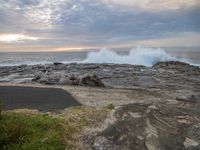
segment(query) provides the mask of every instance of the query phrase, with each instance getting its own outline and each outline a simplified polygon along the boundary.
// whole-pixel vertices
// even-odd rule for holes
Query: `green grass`
[[[110,110],[107,108],[100,109],[98,110],[94,108],[82,107],[72,107],[65,112],[59,115],[50,116],[46,114],[42,114],[40,113],[36,114],[32,114],[29,112],[2,112],[0,120],[0,150],[67,150],[76,149],[76,142],[78,141],[77,134],[81,134],[82,129],[87,126],[96,126],[106,118],[108,113]]]
[[[67,146],[65,143],[65,130],[62,125],[62,121],[60,119],[56,119],[48,116],[42,115],[37,115],[29,116],[22,114],[8,113],[4,113],[6,114],[2,114],[0,122],[0,149],[3,150],[35,150],[33,149],[42,150],[64,150]]]
[[[111,103],[107,105],[106,108],[111,110],[115,108],[114,104]]]

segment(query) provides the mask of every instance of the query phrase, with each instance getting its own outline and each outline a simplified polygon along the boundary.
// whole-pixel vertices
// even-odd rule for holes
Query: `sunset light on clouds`
[[[34,37],[27,36],[22,34],[4,34],[6,35],[2,34],[4,35],[0,35],[0,42],[10,42],[8,43],[15,42],[19,42],[22,41],[20,42],[27,40],[38,40],[38,38]]]
[[[139,45],[167,47],[174,46],[192,46],[199,47],[200,45],[199,39],[200,35],[200,2],[196,0],[144,0],[63,0],[2,0],[0,3],[0,51],[16,51],[19,49],[25,51],[39,51],[44,49],[53,50],[68,50],[71,48],[75,50],[83,48],[121,47],[131,47]]]
[[[200,0],[0,0],[0,150],[66,150],[70,149],[95,150],[194,150],[200,150]]]

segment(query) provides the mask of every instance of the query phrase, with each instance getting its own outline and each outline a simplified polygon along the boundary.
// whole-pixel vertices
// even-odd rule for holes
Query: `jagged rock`
[[[154,65],[153,64],[153,68],[157,69],[161,68],[164,69],[177,70],[183,72],[198,73],[200,72],[200,68],[197,66],[193,66],[189,64],[183,62],[175,61],[171,61],[167,62],[159,62]]]
[[[48,75],[43,73],[41,77],[37,80],[39,83],[48,83]]]
[[[72,74],[73,75],[69,75],[69,79],[72,80],[77,80],[77,77],[76,76]]]
[[[42,71],[38,71],[40,72],[35,73],[35,76],[32,80],[32,81],[41,83],[50,84],[58,84],[61,78],[61,73],[43,73]]]
[[[68,75],[70,81],[72,85],[79,85],[79,81],[80,79],[76,76],[73,74],[69,74],[71,75]]]
[[[178,67],[176,68],[183,66],[191,66],[188,64],[183,62],[175,61],[171,61],[167,62],[159,62],[154,65],[153,64],[153,68],[159,68],[172,67]]]
[[[72,79],[71,81],[70,78],[68,76],[62,75],[59,81],[59,84],[64,85],[72,85],[73,83]]]
[[[41,79],[44,75],[45,74],[41,71],[38,71],[40,72],[36,72],[34,75],[34,79],[33,77],[32,81],[36,82]]]
[[[23,80],[25,74],[27,78],[32,78],[32,81],[28,81],[29,83],[34,82],[42,83],[47,84],[61,84],[66,80],[62,78],[62,74],[66,75],[71,80],[73,85],[79,85],[98,86],[116,88],[116,87],[134,89],[135,87],[140,88],[150,88],[165,89],[169,88],[174,90],[183,89],[194,89],[199,90],[200,80],[200,68],[195,66],[180,62],[160,62],[156,64],[152,67],[148,67],[132,65],[106,64],[76,64],[78,63],[57,65],[51,64],[43,65],[23,66],[19,69],[18,67],[0,67],[0,81],[5,82],[18,83],[19,80]],[[6,78],[8,77],[15,74],[14,78]],[[71,81],[68,82],[71,84]]]
[[[48,76],[49,80],[52,80],[59,81],[61,77],[61,73],[49,73]]]
[[[132,65],[106,64],[79,64],[75,63],[71,64],[56,65],[52,64],[15,67],[0,67],[0,81],[2,84],[9,83],[21,83],[26,79],[33,79],[25,82],[29,84],[33,83],[52,84],[94,86],[117,88],[124,88],[122,89],[100,89],[94,88],[97,93],[96,93],[91,89],[97,96],[104,94],[108,96],[102,98],[103,103],[119,90],[122,91],[123,97],[119,97],[118,101],[112,100],[112,102],[117,106],[114,114],[112,120],[115,120],[107,127],[105,125],[102,131],[94,129],[95,133],[91,133],[90,137],[85,139],[90,139],[83,144],[89,144],[89,148],[98,150],[109,149],[118,150],[116,149],[129,150],[154,150],[158,149],[165,150],[171,149],[176,150],[196,150],[200,149],[200,95],[200,68],[185,63],[177,62],[160,62],[151,67],[138,66]],[[131,104],[120,106],[117,104],[124,104],[125,98],[136,104]],[[91,88],[89,88],[87,95],[90,99],[89,93]],[[119,96],[121,92],[116,95]],[[129,92],[123,92],[127,90]],[[81,90],[80,95],[82,95]]]
[[[94,74],[87,74],[80,77],[80,79],[79,84],[82,85],[95,86],[104,87],[105,86],[101,80],[97,75],[93,73]]]
[[[61,76],[61,73],[49,73],[47,76],[47,81],[46,81],[42,83],[49,84],[58,84],[60,80]],[[46,80],[46,77],[45,78]],[[40,81],[41,83],[41,80]]]
[[[62,65],[64,63],[57,62],[52,63],[57,66],[58,65]]]

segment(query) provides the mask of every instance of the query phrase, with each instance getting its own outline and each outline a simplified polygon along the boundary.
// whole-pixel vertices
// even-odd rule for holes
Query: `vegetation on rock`
[[[75,149],[75,142],[77,142],[77,138],[76,134],[80,134],[83,127],[89,126],[94,124],[106,118],[107,114],[109,110],[105,109],[97,110],[93,108],[77,107],[67,109],[64,113],[51,116],[47,114],[37,113],[39,114],[33,114],[26,112],[21,111],[17,112],[2,112],[2,116],[0,120],[0,149],[5,150],[30,150],[34,149],[47,150],[56,150]]]

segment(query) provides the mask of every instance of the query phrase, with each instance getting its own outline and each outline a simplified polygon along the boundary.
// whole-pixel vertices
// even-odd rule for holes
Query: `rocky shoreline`
[[[164,88],[177,89],[181,88],[187,89],[194,88],[198,89],[200,84],[200,78],[199,80],[200,72],[200,68],[195,66],[190,65],[185,63],[174,61],[169,62],[160,62],[156,64],[152,67],[138,66],[133,65],[105,64],[79,64],[75,63],[69,64],[65,64],[57,63],[45,65],[36,65],[30,66],[26,65],[5,67],[0,67],[0,82],[3,83],[36,83],[52,85],[75,85],[92,86],[117,88],[132,88],[136,87],[145,88]]]
[[[24,65],[20,66],[0,67],[0,85],[34,85],[59,87],[69,91],[82,105],[89,106],[100,107],[112,103],[115,107],[111,117],[107,118],[102,128],[86,129],[79,138],[79,143],[77,143],[77,149],[108,150],[130,150],[134,149],[139,150],[169,150],[171,149],[180,150],[184,149],[189,150],[200,150],[200,68],[182,62],[172,61],[170,62],[160,62],[151,67],[129,65],[125,64],[121,65],[117,64],[65,64],[57,63],[45,65],[38,65],[30,66]]]

